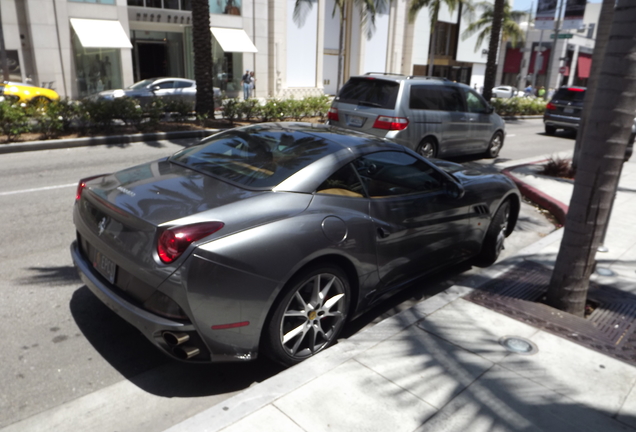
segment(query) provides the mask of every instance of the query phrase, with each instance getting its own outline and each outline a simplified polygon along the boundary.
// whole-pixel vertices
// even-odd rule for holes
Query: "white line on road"
[[[0,192],[0,196],[12,195],[32,192],[36,192],[48,190],[64,188],[68,187],[77,186],[77,183],[71,183],[73,184],[68,184],[52,186],[37,188],[27,189],[15,191],[4,192]]]
[[[507,137],[514,137],[517,135],[515,134],[507,134]]]

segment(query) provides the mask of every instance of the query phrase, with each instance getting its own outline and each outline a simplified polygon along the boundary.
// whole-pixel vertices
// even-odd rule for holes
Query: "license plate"
[[[570,114],[574,112],[574,109],[572,108],[564,108],[563,112],[567,114]]]
[[[116,264],[111,260],[100,252],[96,252],[95,259],[93,264],[100,274],[106,278],[111,284],[114,284],[116,275]]]
[[[349,126],[360,127],[364,124],[365,120],[365,118],[364,117],[349,115],[347,118],[347,122]]]

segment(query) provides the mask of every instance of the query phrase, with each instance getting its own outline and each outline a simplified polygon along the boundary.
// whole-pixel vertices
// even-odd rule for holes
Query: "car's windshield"
[[[147,79],[133,84],[127,88],[133,89],[137,89],[144,88],[148,86],[154,82],[155,81],[151,79]]]
[[[271,189],[296,172],[324,156],[340,149],[337,145],[320,137],[296,131],[254,127],[234,130],[218,134],[196,146],[185,149],[170,157],[170,161],[197,171],[250,188],[261,189]]]

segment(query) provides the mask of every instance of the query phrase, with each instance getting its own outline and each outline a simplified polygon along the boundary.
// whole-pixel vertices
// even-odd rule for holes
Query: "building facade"
[[[103,90],[126,87],[144,79],[165,76],[194,78],[191,13],[191,0],[0,0],[1,21],[10,70],[10,79],[53,88],[64,97],[78,99]],[[209,0],[215,87],[220,87],[229,98],[241,95],[241,78],[247,69],[255,72],[255,97],[299,97],[322,94],[336,94],[337,88],[341,21],[339,12],[334,10],[334,0],[318,0],[305,10],[302,26],[294,18],[295,0]],[[372,72],[426,75],[430,48],[435,50],[434,75],[480,87],[483,83],[488,46],[475,46],[476,36],[464,38],[462,34],[469,21],[460,9],[450,13],[444,9],[439,12],[436,47],[430,47],[430,19],[428,9],[423,9],[412,24],[407,17],[408,2],[392,2],[387,13],[376,17],[374,34],[368,38],[359,12],[353,2],[347,2],[343,24],[342,85],[349,76]]]

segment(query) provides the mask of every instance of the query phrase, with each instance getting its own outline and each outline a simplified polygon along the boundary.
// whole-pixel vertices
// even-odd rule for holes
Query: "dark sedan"
[[[237,361],[254,359],[260,351],[288,366],[303,360],[333,344],[345,322],[410,282],[430,272],[474,257],[485,266],[496,260],[516,222],[521,200],[516,186],[504,175],[483,172],[450,162],[429,160],[402,146],[380,138],[328,126],[297,123],[258,124],[222,132],[166,158],[110,174],[80,181],[73,213],[78,236],[70,251],[83,280],[93,293],[120,316],[138,328],[157,347],[176,358],[192,361]]]
[[[123,89],[107,90],[98,93],[90,97],[93,99],[103,99],[110,100],[121,97],[129,97],[139,100],[140,104],[144,105],[156,99],[161,99],[165,101],[181,101],[191,105],[193,111],[196,100],[196,81],[183,78],[179,78],[163,77],[143,80]],[[215,107],[219,107],[221,103],[221,93],[219,88],[214,88]]]

